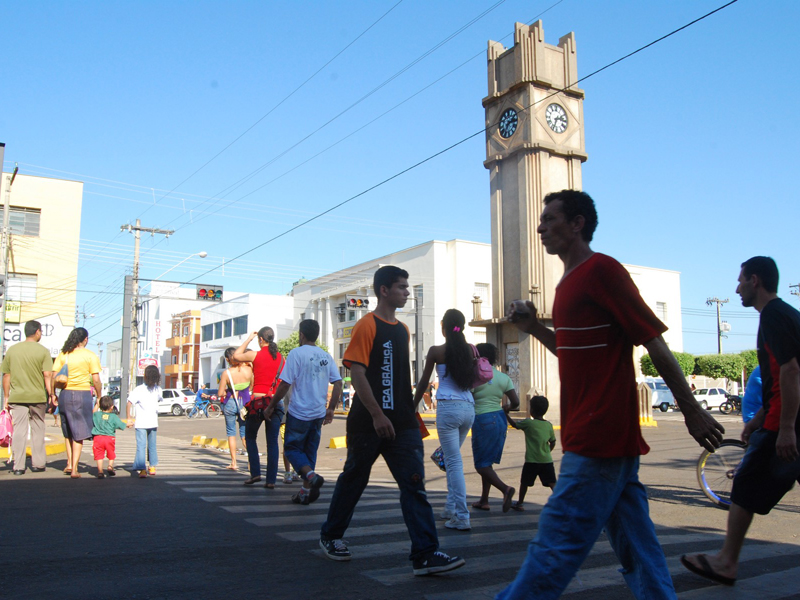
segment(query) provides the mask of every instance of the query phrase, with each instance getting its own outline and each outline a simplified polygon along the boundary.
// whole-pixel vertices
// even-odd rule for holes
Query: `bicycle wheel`
[[[714,452],[703,451],[697,463],[697,478],[701,489],[707,498],[721,508],[728,510],[731,502],[730,497],[733,479],[745,454],[746,445],[742,441],[731,439],[722,440],[720,447]]]
[[[186,416],[190,419],[194,418],[198,415],[199,411],[197,407],[195,406],[194,406],[186,412]]]
[[[206,412],[207,417],[212,418],[220,416],[222,412],[218,404],[211,403],[207,408],[207,414]]]

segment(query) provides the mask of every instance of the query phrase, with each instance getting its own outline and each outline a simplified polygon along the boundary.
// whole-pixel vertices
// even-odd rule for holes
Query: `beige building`
[[[199,388],[198,372],[199,368],[199,353],[201,325],[201,310],[190,310],[173,315],[171,322],[171,336],[166,341],[166,346],[170,351],[170,362],[164,365],[163,371],[165,380],[165,388]]]
[[[83,182],[17,174],[8,194],[10,241],[8,275],[6,286],[6,323],[4,337],[7,347],[24,339],[23,324],[32,318],[43,323],[43,343],[53,353],[59,350],[69,332],[74,327]],[[5,201],[11,175],[4,172],[0,181],[0,199]]]

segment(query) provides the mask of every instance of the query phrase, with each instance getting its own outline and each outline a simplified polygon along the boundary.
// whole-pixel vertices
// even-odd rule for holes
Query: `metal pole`
[[[123,383],[128,381],[130,373],[131,339],[131,324],[133,297],[133,276],[125,276],[123,306],[122,343],[122,374],[120,380],[120,415],[122,419],[127,419],[127,399],[129,391],[127,386]]]
[[[140,230],[141,222],[137,218],[134,233],[135,241],[132,283],[132,288],[133,298],[131,310],[132,314],[130,341],[129,386],[129,391],[136,387],[138,343],[138,284],[139,262],[140,238]]]
[[[6,193],[4,197],[3,212],[2,251],[2,259],[3,285],[8,289],[8,260],[10,249],[10,235],[9,224],[10,198],[11,188],[19,168],[15,166],[13,173],[7,179]],[[0,330],[2,333],[0,336],[0,361],[5,356],[5,334],[6,312],[7,302],[5,297],[1,297],[2,307],[0,310]],[[4,145],[0,149],[0,177],[2,174],[2,166],[4,154]]]
[[[718,344],[718,354],[722,354],[722,332],[721,327],[720,308],[720,304],[718,301],[716,304],[717,322]]]

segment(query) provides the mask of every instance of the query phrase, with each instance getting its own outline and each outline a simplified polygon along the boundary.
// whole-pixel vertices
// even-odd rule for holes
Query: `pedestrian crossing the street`
[[[428,594],[418,578],[413,577],[408,559],[410,545],[399,502],[399,492],[393,480],[377,477],[371,480],[356,509],[345,539],[353,555],[352,563],[361,577],[378,587],[408,587],[409,597],[423,597],[429,600],[483,600],[492,598],[512,580],[524,559],[528,543],[535,534],[541,507],[533,502],[527,503],[525,511],[502,514],[497,500],[490,511],[472,511],[470,532],[447,530],[442,519],[437,521],[441,550],[467,558],[466,567],[447,575],[447,590]],[[246,469],[246,457],[240,458],[240,473],[224,470],[230,459],[227,454],[189,447],[175,440],[159,440],[158,479],[247,522],[254,527],[266,528],[286,542],[306,547],[312,560],[326,560],[318,545],[320,528],[326,517],[331,495],[340,470],[317,469],[326,481],[316,502],[308,506],[292,505],[290,499],[300,484],[286,485],[279,479],[274,490],[264,490],[263,482],[250,486],[243,485]],[[686,571],[679,562],[681,554],[702,551],[715,551],[721,544],[722,536],[718,528],[682,528],[656,527],[679,598],[689,600],[722,599],[726,600],[757,591],[759,600],[776,600],[800,593],[800,545],[772,543],[767,540],[749,540],[743,549],[739,580],[733,589],[713,584]],[[633,598],[619,571],[619,564],[608,541],[601,535],[581,569],[564,593],[564,597]],[[443,483],[427,487],[429,500],[437,513],[443,509],[446,493]],[[133,448],[124,443],[117,449],[122,463],[133,460]],[[396,556],[396,566],[391,566],[390,556]],[[724,522],[724,515],[720,514],[718,526]]]

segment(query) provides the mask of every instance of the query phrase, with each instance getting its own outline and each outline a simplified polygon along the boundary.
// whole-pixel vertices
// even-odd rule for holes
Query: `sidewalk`
[[[61,432],[60,427],[56,427],[51,423],[47,423],[45,433],[46,455],[48,456],[63,453],[65,452],[65,440]],[[0,448],[0,460],[9,458],[10,448]],[[31,456],[30,438],[28,438],[28,442],[26,446],[26,452],[27,456]]]

